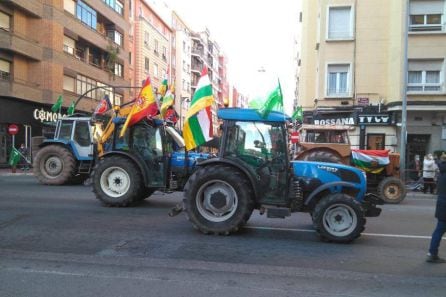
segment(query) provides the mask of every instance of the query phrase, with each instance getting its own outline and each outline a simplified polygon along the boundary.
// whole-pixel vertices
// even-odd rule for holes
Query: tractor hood
[[[292,161],[291,163],[294,175],[307,179],[313,179],[318,180],[319,183],[324,184],[339,182],[345,182],[350,184],[359,191],[356,197],[357,201],[362,201],[365,195],[367,188],[366,176],[365,172],[355,167],[340,164],[320,162],[300,161]]]

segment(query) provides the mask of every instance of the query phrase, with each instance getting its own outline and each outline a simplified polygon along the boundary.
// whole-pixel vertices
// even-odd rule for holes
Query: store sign
[[[314,124],[317,125],[355,125],[355,118],[353,117],[347,117],[345,118],[341,118],[323,119],[314,119]]]
[[[16,135],[19,131],[19,127],[15,124],[10,124],[8,127],[8,133],[11,135]]]
[[[66,116],[66,114],[55,113],[55,112],[45,110],[42,108],[40,109],[35,109],[33,113],[33,115],[34,119],[39,120],[42,122],[50,122],[50,121],[54,122],[58,120],[60,118]]]
[[[376,115],[359,115],[358,118],[358,124],[363,125],[390,125],[391,121],[391,119],[389,115],[387,114],[380,114]]]

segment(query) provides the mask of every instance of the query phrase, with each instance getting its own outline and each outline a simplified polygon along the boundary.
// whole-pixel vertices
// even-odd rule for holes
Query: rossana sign
[[[39,120],[42,122],[47,122],[52,121],[54,122],[58,120],[59,118],[67,116],[65,115],[67,114],[56,113],[51,111],[45,110],[42,108],[40,109],[36,109],[34,110],[33,115],[34,119]]]
[[[347,117],[345,118],[341,118],[323,119],[314,119],[314,124],[317,125],[355,125],[355,121],[354,117]]]

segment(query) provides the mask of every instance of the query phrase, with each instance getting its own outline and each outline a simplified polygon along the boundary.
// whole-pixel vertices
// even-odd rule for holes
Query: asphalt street
[[[433,216],[435,200],[410,197],[398,205],[384,205],[382,215],[377,218],[368,218],[365,233],[352,244],[333,244],[321,242],[314,231],[308,214],[293,214],[291,218],[272,220],[255,212],[245,228],[232,236],[207,236],[195,231],[183,214],[171,218],[166,213],[181,200],[181,193],[163,194],[158,192],[138,206],[129,208],[106,208],[96,199],[88,186],[46,186],[38,184],[34,176],[0,176],[0,296],[242,296],[446,296],[446,264],[431,264],[424,262],[429,239],[435,223]],[[439,252],[446,256],[445,241]]]

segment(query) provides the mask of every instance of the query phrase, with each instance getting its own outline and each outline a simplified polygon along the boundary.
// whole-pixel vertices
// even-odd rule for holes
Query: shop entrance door
[[[368,133],[367,136],[367,149],[370,150],[384,150],[385,146],[385,134],[374,134]]]
[[[428,153],[428,145],[430,141],[430,135],[408,134],[407,140],[406,157],[407,155],[406,162],[406,167],[415,177],[415,171],[421,169],[420,167],[423,161],[424,156]],[[421,163],[417,164],[416,159]]]

